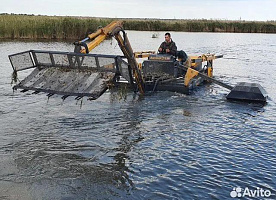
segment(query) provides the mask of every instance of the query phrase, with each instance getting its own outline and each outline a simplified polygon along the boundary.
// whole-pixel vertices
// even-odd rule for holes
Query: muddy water
[[[200,87],[189,96],[168,92],[160,92],[140,98],[132,93],[122,94],[109,91],[96,101],[83,100],[82,106],[71,97],[62,102],[59,96],[54,96],[47,101],[45,94],[32,95],[28,93],[12,92],[11,77],[12,69],[8,60],[8,54],[33,49],[73,51],[72,43],[65,42],[42,42],[4,41],[0,42],[0,165],[0,199],[176,199],[231,199],[230,194],[234,187],[248,188],[254,190],[258,187],[272,192],[271,199],[275,199],[276,191],[276,92],[276,67],[273,58],[276,53],[276,35],[254,34],[208,33],[179,33],[172,33],[173,40],[177,43],[178,49],[183,49],[189,54],[200,54],[208,52],[222,53],[224,58],[215,61],[214,73],[216,78],[232,85],[241,81],[258,82],[268,91],[270,98],[267,105],[263,107],[257,104],[232,103],[225,100],[227,90],[213,84]],[[135,51],[148,50],[156,50],[163,39],[161,32],[159,38],[151,38],[152,33],[128,31],[129,38]],[[116,42],[109,40],[96,49],[93,53],[121,54]],[[23,72],[18,75],[21,80],[27,74]]]

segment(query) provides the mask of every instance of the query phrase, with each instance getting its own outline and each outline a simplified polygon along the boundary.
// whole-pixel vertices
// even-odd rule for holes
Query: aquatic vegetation
[[[14,70],[11,76],[11,80],[12,78],[11,83],[12,84],[16,84],[18,80],[18,75],[16,70]]]
[[[20,15],[0,15],[0,38],[17,39],[17,38],[24,39],[77,39],[85,37],[88,33],[93,32],[101,25],[106,26],[111,20],[96,19],[90,18],[65,17],[45,16]]]
[[[0,38],[17,39],[73,39],[77,40],[86,37],[88,33],[93,32],[99,28],[105,26],[114,20],[118,20],[119,19],[106,18],[79,17],[57,16],[45,16],[4,14],[0,14]],[[196,20],[187,20],[173,19],[169,20],[161,19],[120,19],[124,21],[124,28],[127,30],[150,31],[172,31],[195,32],[227,32],[250,33],[276,33],[276,22],[274,21],[261,22],[253,21],[240,21],[218,20],[208,20],[204,19]]]

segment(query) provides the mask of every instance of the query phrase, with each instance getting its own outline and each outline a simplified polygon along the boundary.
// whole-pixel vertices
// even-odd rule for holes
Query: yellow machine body
[[[213,60],[217,58],[219,58],[213,54],[204,54],[200,56],[190,56],[189,59],[191,62],[190,66],[188,66],[189,68],[186,73],[184,81],[184,85],[187,87],[190,84],[191,80],[197,76],[198,76],[198,71],[194,69],[197,68],[200,64],[201,66],[203,62],[207,62],[206,69],[206,73],[208,77],[212,77],[213,75]]]

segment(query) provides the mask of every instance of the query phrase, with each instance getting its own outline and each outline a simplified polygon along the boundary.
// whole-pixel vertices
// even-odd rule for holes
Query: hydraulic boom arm
[[[135,55],[133,51],[127,36],[122,26],[122,21],[114,21],[105,27],[98,30],[94,33],[88,35],[88,37],[80,41],[74,43],[75,45],[75,52],[78,53],[88,53],[92,50],[107,38],[112,36],[117,40],[118,44],[124,55],[127,59],[130,66],[133,72],[134,77],[140,93],[144,95],[144,84],[140,69],[139,70],[138,64],[135,58]],[[90,41],[89,44],[85,42]],[[123,35],[120,34],[122,33]],[[85,47],[83,48],[80,47]]]

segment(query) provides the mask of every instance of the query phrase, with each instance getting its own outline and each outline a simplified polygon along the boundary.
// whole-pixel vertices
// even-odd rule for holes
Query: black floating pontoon
[[[226,97],[227,99],[231,100],[248,101],[253,102],[251,101],[260,102],[266,102],[268,96],[266,92],[260,84],[256,83],[251,83],[241,82],[237,84]]]

